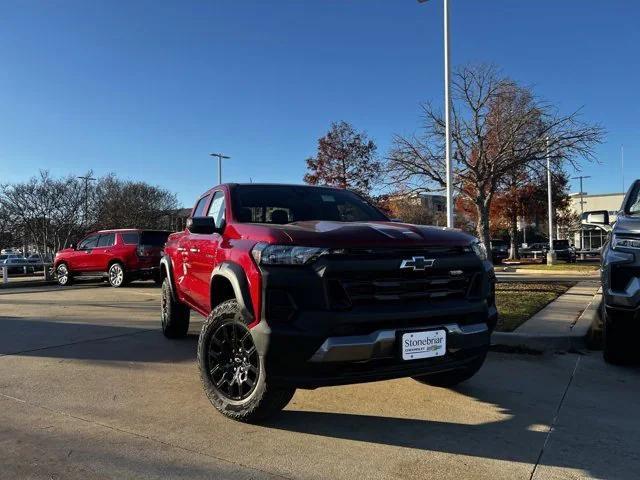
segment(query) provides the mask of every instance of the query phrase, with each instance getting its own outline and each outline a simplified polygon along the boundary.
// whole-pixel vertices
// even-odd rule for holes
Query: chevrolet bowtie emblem
[[[420,271],[433,266],[435,259],[426,259],[422,256],[415,256],[410,259],[405,259],[401,261],[400,269],[412,269],[415,271]]]

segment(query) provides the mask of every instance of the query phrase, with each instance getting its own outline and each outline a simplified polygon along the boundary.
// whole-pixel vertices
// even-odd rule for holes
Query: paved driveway
[[[210,406],[200,386],[195,360],[196,336],[201,319],[195,317],[189,339],[167,341],[158,330],[158,289],[142,283],[116,290],[99,284],[0,291],[0,478],[84,479],[99,478],[251,478],[351,479],[372,478],[425,479],[636,478],[640,469],[640,370],[605,366],[599,354],[534,356],[492,353],[481,373],[456,390],[427,387],[409,379],[298,392],[284,414],[259,427],[227,421]]]

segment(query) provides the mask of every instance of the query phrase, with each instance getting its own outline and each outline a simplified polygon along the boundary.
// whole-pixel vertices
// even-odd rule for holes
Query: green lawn
[[[568,290],[574,284],[570,283],[526,283],[506,282],[496,284],[496,303],[499,314],[499,320],[496,330],[498,331],[509,332],[514,330],[549,303]]]
[[[587,273],[597,271],[600,267],[600,263],[560,263],[552,265],[540,264],[511,265],[518,270],[525,270],[529,269],[555,271],[570,271],[578,273]]]

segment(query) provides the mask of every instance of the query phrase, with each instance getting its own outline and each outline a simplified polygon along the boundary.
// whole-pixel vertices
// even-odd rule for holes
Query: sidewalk
[[[512,347],[522,347],[539,351],[550,350],[561,350],[568,351],[584,349],[587,334],[593,322],[597,318],[601,297],[598,292],[600,287],[589,281],[584,281],[571,288],[564,294],[537,313],[513,332],[495,332],[492,336],[492,344],[497,345],[504,345]]]

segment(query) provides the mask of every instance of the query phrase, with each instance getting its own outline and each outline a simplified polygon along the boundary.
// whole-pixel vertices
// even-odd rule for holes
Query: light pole
[[[450,96],[449,39],[449,29],[448,0],[443,0],[444,6],[444,72],[445,94],[445,150],[446,180],[447,214],[447,227],[453,228],[454,224],[452,171],[451,156],[450,125],[450,107],[451,109]],[[424,3],[429,0],[418,0],[419,3]]]
[[[222,160],[225,159],[230,159],[231,157],[225,155],[220,153],[211,153],[210,156],[219,158],[218,159],[218,184],[222,184]]]
[[[585,193],[583,189],[583,179],[591,178],[591,176],[578,176],[576,177],[572,177],[572,179],[579,179],[580,183],[580,193],[579,191],[580,198],[580,202],[581,222],[582,220],[582,215],[584,212],[584,204],[585,202],[583,198]],[[584,230],[581,223],[581,227],[580,231],[581,235],[580,244],[580,249],[584,251]]]
[[[549,234],[549,250],[547,256],[547,264],[552,265],[556,262],[556,255],[553,246],[553,217],[552,194],[552,183],[550,159],[549,146],[549,136],[546,139],[546,148],[547,170],[548,192],[548,212]]]

